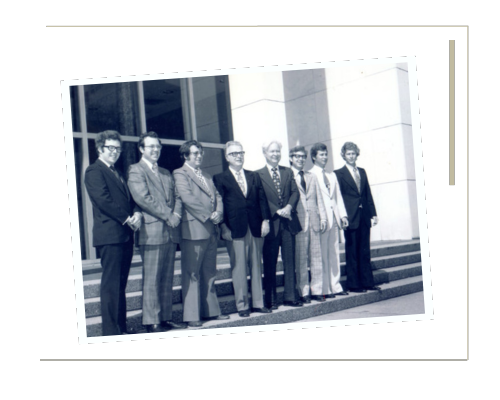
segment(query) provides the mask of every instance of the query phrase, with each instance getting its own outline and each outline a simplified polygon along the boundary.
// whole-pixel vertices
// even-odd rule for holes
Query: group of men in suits
[[[179,151],[184,165],[172,173],[158,165],[162,147],[158,134],[150,131],[141,135],[138,144],[142,159],[129,167],[127,183],[114,166],[121,153],[122,141],[117,131],[104,131],[97,135],[95,143],[100,158],[85,171],[85,184],[94,209],[93,244],[98,250],[103,271],[101,286],[101,307],[103,336],[134,333],[126,324],[125,289],[132,259],[134,232],[138,234],[137,240],[143,264],[143,306],[142,321],[148,333],[202,326],[203,320],[224,320],[230,317],[221,313],[215,288],[217,245],[219,237],[225,240],[230,260],[236,307],[240,317],[247,317],[253,312],[268,314],[279,307],[276,286],[276,272],[280,249],[284,273],[283,305],[293,307],[349,293],[340,285],[339,228],[345,229],[348,290],[355,291],[379,289],[373,285],[370,261],[369,239],[371,220],[377,223],[376,213],[365,171],[355,166],[359,150],[355,144],[347,142],[341,150],[347,166],[331,174],[324,170],[329,157],[326,146],[319,142],[312,147],[311,156],[314,166],[310,171],[303,171],[308,152],[302,146],[289,150],[291,168],[280,166],[282,145],[277,141],[266,142],[262,148],[266,163],[265,167],[254,172],[243,169],[245,153],[240,142],[230,141],[225,145],[225,156],[230,168],[212,177],[201,169],[204,155],[203,145],[194,140],[184,142]],[[172,299],[175,253],[179,243],[181,250],[181,279],[184,323],[172,321]],[[247,277],[249,271],[251,279],[249,292]]]

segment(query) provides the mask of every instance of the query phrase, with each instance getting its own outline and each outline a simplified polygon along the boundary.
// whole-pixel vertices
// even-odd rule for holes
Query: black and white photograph
[[[344,325],[350,323],[391,322],[429,319],[433,316],[427,245],[423,164],[420,142],[416,71],[414,56],[215,71],[62,81],[62,93],[65,136],[74,151],[66,153],[73,244],[79,251],[73,253],[79,339],[85,343],[194,335],[197,331],[238,332],[238,328],[267,326],[277,330],[316,324]]]

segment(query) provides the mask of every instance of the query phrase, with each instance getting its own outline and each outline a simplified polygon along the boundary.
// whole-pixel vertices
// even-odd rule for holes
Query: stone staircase
[[[423,291],[420,247],[419,239],[407,241],[391,241],[371,242],[371,258],[375,284],[382,287],[380,291],[370,291],[366,293],[351,293],[347,296],[339,296],[321,303],[313,302],[298,308],[281,306],[271,314],[252,313],[247,319],[238,316],[233,294],[229,258],[225,248],[218,248],[216,288],[222,313],[231,315],[229,320],[205,322],[201,328],[188,328],[192,329],[201,329],[287,323],[297,321],[318,315],[330,313],[420,291]],[[84,262],[83,269],[86,325],[88,337],[102,336],[99,298],[101,269],[98,261]],[[129,326],[145,333],[142,323],[142,265],[140,256],[136,255],[133,260],[126,291],[127,301],[127,321]],[[181,281],[180,268],[180,252],[176,255],[173,294],[173,321],[182,321]],[[283,268],[280,260],[277,268],[278,304],[283,301]],[[341,243],[341,284],[345,282],[345,252]]]

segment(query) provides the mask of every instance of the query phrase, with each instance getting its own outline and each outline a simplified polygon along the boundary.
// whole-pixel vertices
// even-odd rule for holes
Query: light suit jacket
[[[209,239],[212,234],[218,235],[218,226],[214,225],[210,218],[213,212],[216,211],[223,214],[223,203],[220,195],[213,184],[212,177],[207,173],[202,170],[202,174],[209,188],[209,192],[207,192],[193,170],[185,164],[182,167],[174,171],[173,174],[175,181],[177,198],[182,201],[182,239],[193,240],[202,240]]]
[[[176,199],[175,194],[175,183],[169,171],[159,166],[157,177],[151,169],[142,159],[139,163],[134,164],[129,167],[128,176],[128,184],[130,192],[136,203],[140,208],[144,218],[144,222],[141,227],[139,233],[139,245],[157,245],[166,243],[170,240],[175,243],[180,243],[180,225],[175,228],[169,227],[166,222],[173,212],[182,215],[182,205],[181,201]]]
[[[330,190],[327,189],[323,175],[323,169],[315,165],[310,171],[312,173],[316,176],[322,195],[326,210],[328,222],[328,231],[333,227],[333,218],[335,218],[338,226],[341,227],[341,218],[347,217],[347,215],[342,196],[340,190],[336,175],[332,172],[325,172],[330,184]]]
[[[297,213],[303,232],[307,232],[310,226],[316,233],[321,230],[320,220],[327,220],[327,214],[321,190],[315,175],[308,171],[304,171],[304,177],[306,185],[306,191],[302,188],[299,174],[296,175],[295,178],[300,195],[300,200],[297,206]]]

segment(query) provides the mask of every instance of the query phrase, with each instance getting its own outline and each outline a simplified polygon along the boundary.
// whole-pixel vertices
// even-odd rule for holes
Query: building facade
[[[269,72],[174,79],[73,86],[70,90],[82,259],[91,260],[99,257],[92,245],[92,207],[83,183],[84,170],[97,159],[94,140],[98,132],[110,129],[119,131],[124,141],[122,154],[116,166],[125,174],[129,165],[141,159],[137,144],[141,132],[154,131],[160,136],[163,146],[159,164],[171,171],[183,165],[177,149],[186,140],[195,139],[201,142],[205,148],[204,168],[212,175],[227,169],[223,148],[227,140],[239,140],[246,150],[245,169],[256,170],[264,165],[261,145],[265,140],[276,139],[283,143],[281,165],[288,165],[288,149],[299,144],[309,148],[316,142],[324,142],[330,150],[328,170],[340,168],[344,163],[340,155],[340,149],[345,141],[354,141],[362,151],[357,164],[367,170],[380,222],[372,231],[372,240],[404,240],[419,237],[408,78],[406,64],[378,64],[353,67]],[[313,165],[309,159],[306,170]]]

